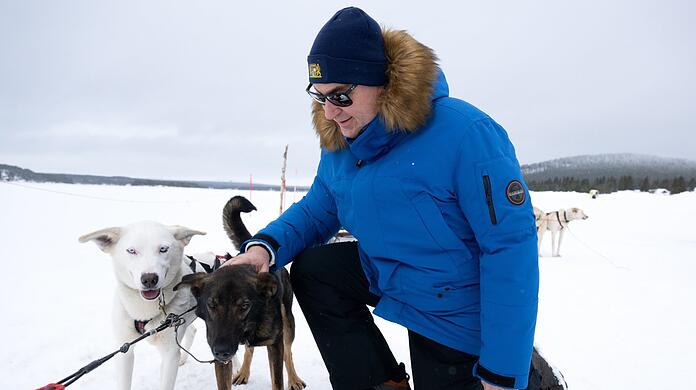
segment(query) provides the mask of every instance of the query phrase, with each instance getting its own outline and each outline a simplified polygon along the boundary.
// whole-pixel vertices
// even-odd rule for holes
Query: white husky
[[[536,221],[538,238],[538,249],[540,250],[541,244],[546,230],[550,230],[552,234],[551,240],[552,246],[552,256],[556,257],[560,257],[560,247],[564,233],[570,221],[582,219],[587,219],[588,217],[580,208],[562,209],[549,213],[545,213],[534,206],[534,212]]]
[[[126,226],[106,228],[79,237],[79,242],[93,241],[103,251],[111,256],[117,283],[112,314],[113,329],[119,342],[132,341],[143,333],[159,326],[168,313],[181,314],[197,303],[188,289],[173,291],[173,287],[181,280],[183,275],[192,273],[185,263],[183,249],[194,235],[202,235],[206,233],[179,226],[167,226],[154,222],[140,222]],[[173,390],[179,365],[183,364],[187,355],[181,354],[176,342],[173,328],[169,328],[148,338],[157,348],[161,356],[160,390]],[[126,390],[131,388],[134,357],[132,348],[126,354],[117,357],[117,389]],[[187,327],[195,318],[195,313],[191,312],[184,316],[186,322],[178,330],[179,341],[188,349],[192,342],[196,330],[193,326]]]

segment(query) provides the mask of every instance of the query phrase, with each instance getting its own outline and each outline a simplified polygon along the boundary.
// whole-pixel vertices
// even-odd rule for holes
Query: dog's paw
[[[233,384],[236,385],[243,385],[248,383],[249,375],[249,373],[238,372],[234,377],[233,380]]]
[[[300,379],[298,378],[295,379],[297,380],[289,381],[289,384],[288,389],[291,390],[301,390],[305,388],[306,387],[306,383]]]

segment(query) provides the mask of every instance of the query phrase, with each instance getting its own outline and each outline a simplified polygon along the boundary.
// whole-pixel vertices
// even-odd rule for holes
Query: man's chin
[[[340,128],[340,130],[343,136],[347,138],[356,138],[359,132],[352,128],[344,128],[339,126]]]

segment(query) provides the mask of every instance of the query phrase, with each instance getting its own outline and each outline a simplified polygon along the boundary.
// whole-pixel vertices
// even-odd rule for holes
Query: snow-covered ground
[[[580,207],[589,215],[589,220],[573,222],[564,240],[560,258],[550,258],[550,234],[542,247],[540,305],[536,342],[547,358],[562,371],[572,390],[631,389],[696,389],[696,255],[696,192],[669,196],[628,192],[591,197],[576,193],[532,193],[534,204],[547,212],[557,208]],[[222,253],[232,249],[221,227],[220,210],[230,196],[249,192],[155,187],[124,187],[0,182],[0,275],[1,309],[0,386],[4,389],[31,389],[62,379],[85,364],[112,351],[121,345],[112,338],[109,317],[114,282],[108,257],[91,244],[79,244],[76,237],[99,228],[148,219],[207,231],[209,235],[193,237],[188,253],[207,251]],[[330,389],[327,374],[302,315],[296,305],[297,335],[293,349],[297,371],[311,389]],[[156,389],[158,382],[158,353],[145,341],[137,345],[133,389]],[[176,389],[215,389],[213,366],[188,361],[179,371]],[[260,210],[245,217],[250,231],[258,230],[278,214],[279,196],[278,192],[254,192],[250,198]],[[114,366],[111,360],[73,384],[70,389],[114,389]],[[398,359],[409,365],[406,331],[393,324],[378,320]],[[266,389],[270,387],[265,350],[257,349],[249,384],[239,389]],[[197,320],[199,332],[192,351],[201,358],[211,358],[204,336],[204,324]],[[290,193],[289,202],[300,196]]]

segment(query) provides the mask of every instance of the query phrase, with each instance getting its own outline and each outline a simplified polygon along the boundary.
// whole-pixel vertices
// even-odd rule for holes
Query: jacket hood
[[[448,95],[447,85],[442,74],[439,70],[436,56],[432,50],[419,42],[404,30],[382,30],[387,61],[387,82],[384,90],[378,102],[379,106],[378,116],[389,132],[401,131],[406,132],[412,132],[416,131],[425,124],[431,112],[431,98]],[[338,124],[325,118],[323,108],[318,102],[312,102],[312,109],[313,125],[320,139],[320,146],[329,151],[335,151],[347,147],[347,142],[341,133]],[[434,84],[438,84],[435,92]]]

